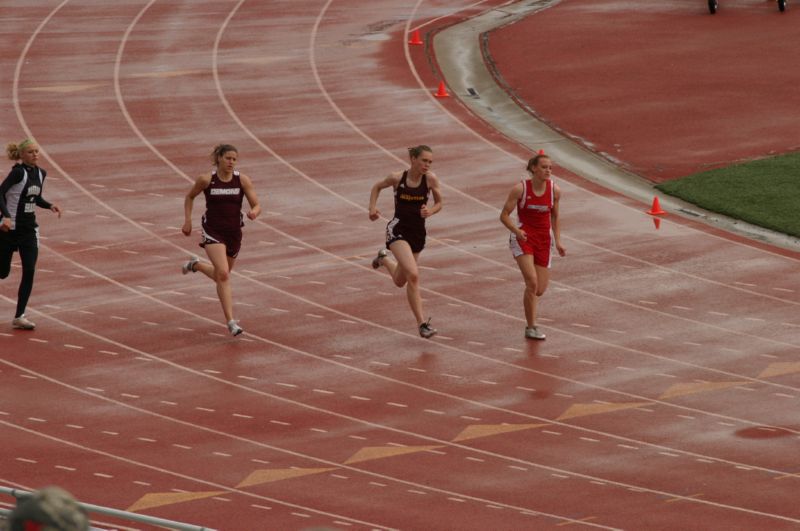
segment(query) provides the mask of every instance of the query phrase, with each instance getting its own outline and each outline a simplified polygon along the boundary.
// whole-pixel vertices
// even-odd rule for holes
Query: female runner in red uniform
[[[385,264],[397,288],[406,286],[408,302],[417,321],[419,333],[423,338],[430,338],[438,332],[430,326],[430,319],[424,320],[422,300],[419,290],[419,272],[417,264],[419,256],[425,245],[426,234],[425,220],[442,209],[442,200],[438,178],[429,169],[433,161],[432,149],[424,144],[409,149],[410,165],[409,170],[393,172],[372,186],[369,203],[369,219],[374,221],[381,217],[376,205],[379,194],[382,189],[390,187],[394,188],[395,204],[395,216],[386,226],[386,248],[392,251],[396,261],[387,258],[387,250],[381,248],[371,265],[376,269]],[[433,195],[434,205],[429,209],[427,205],[429,195]]]
[[[262,211],[250,177],[235,170],[239,152],[233,145],[221,144],[214,148],[211,157],[216,168],[211,173],[200,175],[184,199],[185,221],[181,231],[188,237],[192,231],[192,213],[194,198],[202,192],[206,197],[206,210],[202,220],[202,238],[200,246],[205,248],[211,264],[201,263],[197,257],[192,257],[182,266],[183,273],[200,272],[215,281],[218,296],[220,300],[229,331],[234,336],[241,334],[243,330],[233,316],[232,290],[230,284],[230,274],[241,247],[243,219],[241,209],[245,196],[250,206],[247,218],[254,221]]]
[[[551,262],[551,249],[553,242],[560,256],[565,256],[567,250],[561,245],[559,215],[560,188],[551,180],[552,162],[548,156],[541,153],[529,160],[526,168],[530,176],[514,186],[511,190],[500,214],[500,221],[512,232],[508,243],[525,281],[525,290],[523,299],[526,321],[525,338],[544,340],[546,335],[537,329],[535,322],[538,297],[543,296],[549,281],[549,269]],[[515,224],[511,219],[510,214],[516,207],[519,223]]]

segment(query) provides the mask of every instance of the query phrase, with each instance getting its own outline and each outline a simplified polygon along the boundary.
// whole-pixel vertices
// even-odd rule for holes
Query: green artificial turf
[[[665,182],[655,187],[661,191],[697,205],[702,208],[800,238],[800,152],[749,162],[695,174],[681,179]]]

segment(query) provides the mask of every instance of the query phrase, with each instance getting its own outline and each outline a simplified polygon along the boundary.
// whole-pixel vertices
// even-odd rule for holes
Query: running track
[[[696,225],[665,220],[657,232],[641,205],[588,188],[578,176],[561,175],[567,258],[555,263],[553,283],[540,308],[546,343],[523,340],[519,274],[508,255],[497,212],[529,153],[470,117],[456,100],[437,101],[431,95],[439,80],[424,49],[405,47],[404,32],[454,23],[500,3],[376,0],[362,4],[341,1],[225,2],[31,2],[2,38],[3,137],[35,136],[44,148],[50,177],[46,196],[68,210],[60,221],[41,212],[43,247],[30,315],[40,324],[35,333],[0,331],[2,484],[30,488],[59,483],[85,501],[223,529],[298,529],[321,526],[343,529],[704,528],[795,529],[800,523],[797,492],[800,297],[797,253],[755,246]],[[223,140],[239,146],[242,170],[254,177],[268,214],[248,226],[234,281],[237,312],[248,334],[238,339],[227,337],[212,284],[177,272],[198,239],[180,236],[183,196],[213,145]],[[415,142],[432,144],[445,195],[445,210],[431,220],[423,272],[426,306],[441,334],[429,342],[417,338],[404,295],[368,264],[382,240],[383,222],[369,223],[365,209],[372,182],[405,163],[404,149]],[[19,272],[0,285],[0,306],[11,315]],[[380,205],[386,214],[392,210],[386,193]]]

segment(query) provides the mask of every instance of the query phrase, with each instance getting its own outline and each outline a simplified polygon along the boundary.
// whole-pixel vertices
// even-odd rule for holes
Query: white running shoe
[[[195,272],[194,267],[199,261],[198,257],[192,255],[187,262],[182,265],[182,273],[185,275],[191,272]]]
[[[15,318],[12,322],[12,327],[15,329],[27,330],[31,330],[35,329],[36,324],[27,319],[24,314],[19,317]]]
[[[525,337],[528,339],[544,340],[546,337],[546,335],[540,331],[539,331],[537,327],[533,326],[534,327],[525,327]]]
[[[230,320],[227,324],[229,331],[230,332],[232,336],[237,336],[243,333],[243,329],[239,326],[238,321],[239,320]]]

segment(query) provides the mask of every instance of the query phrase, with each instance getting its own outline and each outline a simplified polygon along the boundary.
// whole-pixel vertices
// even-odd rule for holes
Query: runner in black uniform
[[[377,200],[381,190],[390,186],[394,188],[395,202],[395,216],[386,226],[386,248],[392,251],[396,261],[387,258],[387,249],[380,249],[371,266],[376,269],[383,265],[387,268],[396,286],[401,287],[406,286],[408,300],[412,311],[416,319],[420,335],[425,338],[433,337],[438,331],[430,326],[430,318],[425,321],[419,287],[419,272],[417,264],[420,252],[424,249],[426,235],[425,220],[442,209],[442,199],[438,179],[429,169],[433,161],[432,149],[427,146],[421,145],[409,149],[410,161],[410,168],[402,172],[394,172],[373,185],[370,196],[369,209],[369,219],[375,221],[381,216],[377,208]],[[433,196],[434,203],[431,209],[427,207],[429,195]]]
[[[0,279],[6,279],[10,272],[11,262],[14,251],[19,251],[22,264],[22,276],[19,288],[15,317],[12,322],[12,327],[32,331],[36,325],[26,318],[24,314],[32,289],[39,246],[39,233],[35,215],[35,206],[51,210],[61,217],[61,210],[57,205],[49,203],[41,195],[46,172],[37,166],[39,151],[39,147],[33,140],[27,139],[17,144],[8,144],[6,150],[10,160],[19,161],[0,185]]]
[[[222,144],[217,146],[212,153],[212,160],[216,169],[208,174],[201,175],[187,194],[185,200],[185,221],[181,231],[188,237],[192,231],[192,211],[194,198],[203,192],[206,199],[206,211],[202,219],[202,238],[200,246],[204,247],[211,263],[202,263],[194,256],[182,266],[183,274],[199,271],[215,281],[218,294],[230,333],[236,337],[244,331],[233,317],[232,291],[230,284],[230,275],[241,246],[243,219],[241,211],[244,197],[248,201],[250,208],[247,218],[254,221],[261,211],[257,194],[249,177],[235,170],[239,152],[234,146]]]

